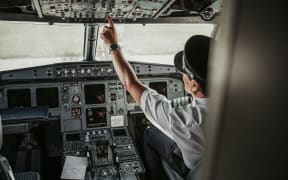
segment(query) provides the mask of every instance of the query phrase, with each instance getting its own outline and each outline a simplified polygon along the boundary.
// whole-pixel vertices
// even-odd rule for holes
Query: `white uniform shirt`
[[[193,98],[192,103],[181,105],[174,105],[172,101],[168,100],[165,96],[159,94],[155,91],[149,88],[148,88],[142,93],[141,100],[141,107],[145,115],[153,125],[157,127],[165,134],[175,141],[181,150],[185,165],[190,169],[193,170],[201,158],[204,148],[204,139],[203,128],[206,117],[206,109],[207,98]]]

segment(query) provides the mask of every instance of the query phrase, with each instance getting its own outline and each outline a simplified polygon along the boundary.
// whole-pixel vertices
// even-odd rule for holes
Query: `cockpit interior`
[[[119,80],[112,63],[109,49],[105,48],[99,37],[100,31],[106,23],[105,16],[111,16],[120,32],[121,47],[125,53],[133,69],[142,83],[165,96],[170,100],[186,96],[181,74],[172,64],[174,54],[183,47],[185,40],[194,33],[200,33],[213,36],[217,28],[217,18],[220,14],[223,2],[219,0],[1,0],[0,5],[0,27],[1,37],[0,50],[1,54],[0,91],[0,129],[2,141],[0,179],[7,180],[19,179],[26,180],[82,179],[89,180],[125,180],[148,179],[145,175],[146,164],[143,152],[143,133],[145,129],[153,126],[147,119],[133,98],[125,89]]]

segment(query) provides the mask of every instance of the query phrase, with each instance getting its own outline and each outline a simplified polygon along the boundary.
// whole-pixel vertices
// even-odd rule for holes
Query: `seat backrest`
[[[180,176],[179,176],[177,172],[170,167],[170,166],[166,161],[162,160],[162,164],[166,174],[169,179],[170,180],[182,180],[184,179]]]
[[[1,113],[0,115],[0,151],[2,147],[2,122]]]
[[[190,171],[187,176],[186,179],[187,180],[200,180],[201,168],[202,167],[198,164],[195,169],[191,170]]]
[[[15,179],[11,168],[9,163],[7,159],[4,157],[0,155],[0,179],[7,180],[13,180]],[[1,113],[0,115],[0,149],[1,151],[2,143],[2,124]]]
[[[0,155],[0,179],[3,180],[15,180],[12,170],[8,161],[5,157]]]

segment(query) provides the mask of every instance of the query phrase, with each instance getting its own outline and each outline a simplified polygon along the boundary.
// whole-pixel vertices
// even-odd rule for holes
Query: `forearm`
[[[145,87],[138,79],[135,73],[128,62],[125,60],[120,49],[118,48],[119,49],[115,49],[112,51],[113,59],[113,64],[117,74],[121,82],[124,86],[126,90],[130,93],[135,100],[138,105],[140,105],[141,97],[142,94],[145,89]],[[117,35],[114,24],[111,18],[112,17],[107,17],[107,19],[109,23],[109,27],[104,25],[103,32],[101,33],[101,37],[108,46],[112,48],[111,45],[113,45],[118,44],[118,40]]]
[[[136,80],[137,78],[129,63],[125,60],[122,53],[120,49],[116,49],[118,50],[112,51],[113,61],[114,68],[119,78],[119,79],[125,88],[129,91],[129,89],[131,82]]]
[[[134,71],[129,63],[124,58],[122,53],[120,49],[119,49],[112,51],[113,58],[113,62],[114,68],[119,78],[119,79],[125,88],[133,97],[136,101],[137,104],[140,105],[141,96],[143,92],[145,89],[144,85],[139,81]]]

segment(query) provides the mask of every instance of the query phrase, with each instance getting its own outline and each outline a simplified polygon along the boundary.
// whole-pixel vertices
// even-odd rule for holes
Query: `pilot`
[[[203,127],[206,117],[206,106],[207,100],[206,96],[207,72],[207,67],[210,41],[209,37],[200,35],[192,36],[186,43],[183,51],[176,54],[174,60],[176,68],[183,73],[183,80],[187,93],[192,94],[191,98],[173,101],[168,100],[165,96],[159,94],[143,84],[139,80],[128,62],[124,57],[118,43],[117,33],[111,17],[107,17],[110,26],[104,26],[101,36],[106,45],[110,47],[113,58],[113,64],[116,72],[122,84],[135,100],[138,105],[140,105],[146,117],[156,128],[147,128],[144,135],[144,143],[146,144],[145,151],[150,151],[150,155],[145,157],[148,164],[147,170],[149,175],[154,175],[154,178],[150,177],[149,179],[168,179],[163,174],[163,177],[158,169],[162,167],[160,159],[161,159],[171,167],[181,178],[186,178],[189,171],[192,172],[198,169],[202,156],[205,141],[203,133]],[[157,153],[161,158],[157,158],[157,156],[150,156]]]

